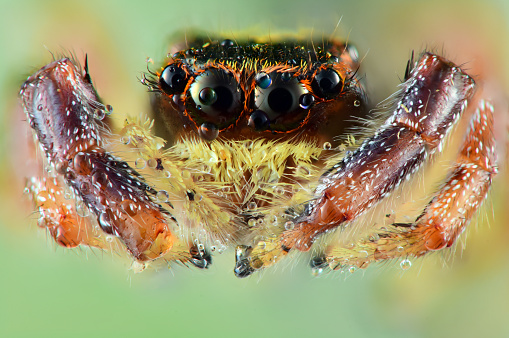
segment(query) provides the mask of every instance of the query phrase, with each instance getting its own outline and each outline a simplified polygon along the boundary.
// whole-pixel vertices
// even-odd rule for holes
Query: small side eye
[[[168,95],[181,94],[184,90],[186,86],[187,82],[187,75],[183,68],[182,69],[182,64],[171,64],[164,68],[159,78],[159,84],[162,90]]]
[[[335,70],[331,68],[327,68],[320,71],[316,74],[313,82],[313,86],[317,94],[322,97],[329,99],[336,97],[343,89],[343,82],[339,74]]]

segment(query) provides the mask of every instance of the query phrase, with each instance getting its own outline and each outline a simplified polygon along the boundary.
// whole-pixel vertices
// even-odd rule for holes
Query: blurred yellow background
[[[340,273],[314,278],[305,261],[281,266],[243,281],[233,276],[234,254],[231,250],[218,257],[209,271],[181,268],[132,274],[127,261],[113,254],[86,250],[65,250],[57,247],[35,224],[35,217],[22,195],[24,162],[19,160],[25,139],[18,127],[24,116],[17,107],[17,92],[25,77],[52,59],[50,52],[73,51],[82,61],[88,52],[90,72],[100,96],[118,112],[136,114],[147,109],[148,95],[136,79],[145,69],[145,59],[150,56],[157,62],[164,57],[169,36],[195,28],[234,35],[236,31],[250,29],[251,34],[276,34],[279,30],[292,31],[310,28],[315,34],[329,36],[342,16],[337,35],[350,38],[365,58],[363,65],[374,102],[391,94],[403,75],[410,51],[428,48],[445,52],[448,57],[473,69],[479,78],[501,92],[507,94],[509,49],[509,1],[465,1],[341,1],[261,0],[242,3],[238,1],[49,1],[0,1],[0,108],[0,267],[0,337],[121,336],[217,337],[336,336],[413,337],[477,336],[494,337],[509,336],[509,244],[507,176],[504,171],[497,178],[490,200],[469,230],[465,251],[459,245],[455,256],[438,254],[416,262],[404,274],[397,264],[374,266],[347,277]],[[508,111],[497,112],[506,118]],[[508,137],[504,132],[499,141]]]

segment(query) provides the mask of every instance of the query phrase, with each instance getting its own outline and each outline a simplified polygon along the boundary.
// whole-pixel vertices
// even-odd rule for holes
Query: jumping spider
[[[315,44],[292,41],[269,43],[253,40],[244,42],[196,38],[170,55],[160,69],[148,71],[140,80],[152,94],[153,117],[126,118],[122,129],[114,131],[112,108],[101,102],[92,84],[86,61],[83,68],[73,57],[55,60],[28,78],[21,88],[21,101],[43,156],[41,175],[28,180],[27,189],[40,215],[39,225],[46,228],[58,244],[67,247],[82,245],[107,249],[113,245],[125,246],[141,270],[148,262],[158,259],[208,268],[212,254],[236,246],[235,275],[245,277],[272,265],[295,252],[312,250],[311,266],[316,270],[363,268],[376,261],[400,259],[404,265],[409,257],[417,257],[452,245],[485,199],[493,177],[497,172],[493,133],[493,108],[488,102],[474,98],[476,83],[464,71],[442,57],[426,51],[408,62],[402,85],[371,134],[358,143],[348,129],[369,116],[370,111],[359,72],[360,61],[354,47],[339,41],[327,41]],[[404,182],[418,176],[424,164],[442,150],[445,139],[465,111],[471,112],[471,123],[456,160],[438,190],[417,217],[408,222],[379,222],[376,218],[389,216],[396,203],[380,203],[396,196],[401,197],[408,185]]]

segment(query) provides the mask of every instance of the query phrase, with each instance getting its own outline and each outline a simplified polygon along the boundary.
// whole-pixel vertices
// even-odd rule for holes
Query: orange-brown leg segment
[[[128,250],[137,260],[144,261],[155,259],[169,251],[177,240],[170,230],[168,223],[172,219],[161,206],[153,201],[151,196],[153,192],[127,163],[119,161],[106,151],[102,137],[104,126],[102,121],[106,109],[99,101],[85,67],[85,72],[72,60],[65,58],[51,63],[29,77],[22,87],[20,93],[22,104],[34,133],[36,141],[45,155],[47,166],[55,172],[56,178],[41,179],[33,178],[30,188],[41,215],[46,221],[51,233],[60,244],[71,247],[81,244],[98,246],[84,231],[92,222],[99,225],[103,232],[120,238],[125,244]],[[69,187],[73,192],[77,202],[90,211],[94,219],[85,220],[61,197],[63,186]]]
[[[38,179],[34,177],[27,182],[27,188],[36,208],[39,213],[38,226],[47,228],[56,243],[64,247],[71,248],[83,245],[100,248],[108,248],[106,237],[103,232],[98,229],[91,223],[89,218],[79,217],[76,207],[81,208],[81,205],[76,206],[69,191],[66,192],[56,178],[44,178]]]
[[[367,267],[371,262],[410,256],[418,257],[430,252],[452,246],[464,229],[486,197],[493,178],[497,172],[493,126],[493,107],[483,101],[472,118],[468,133],[455,164],[451,169],[445,182],[414,223],[407,224],[399,223],[393,224],[386,229],[362,239],[350,247],[331,247],[327,250],[326,257],[322,262],[334,269],[346,266]]]
[[[443,140],[466,106],[474,91],[475,86],[474,81],[459,68],[439,56],[424,52],[404,84],[400,101],[396,104],[394,113],[376,133],[373,137],[369,138],[354,152],[324,174],[316,191],[316,200],[310,203],[306,213],[295,220],[295,227],[282,233],[282,246],[285,251],[295,248],[302,251],[309,250],[316,237],[324,233],[349,223],[376,205],[399,187],[405,179],[409,179],[436,150],[441,148]]]

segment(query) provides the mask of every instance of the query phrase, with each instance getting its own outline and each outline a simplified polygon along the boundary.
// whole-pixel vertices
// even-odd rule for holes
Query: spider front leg
[[[460,152],[444,183],[440,189],[426,207],[420,216],[412,223],[395,223],[378,230],[350,246],[332,246],[325,250],[326,254],[324,258],[314,260],[317,266],[328,266],[333,269],[337,269],[347,266],[353,266],[361,268],[367,267],[371,262],[404,257],[419,257],[431,252],[452,246],[487,196],[493,178],[498,170],[496,164],[495,143],[493,131],[493,107],[482,100],[471,121],[470,126]]]
[[[374,136],[365,140],[359,148],[324,173],[321,178],[321,182],[315,192],[316,198],[310,202],[303,214],[295,218],[291,227],[286,228],[274,245],[261,251],[243,253],[239,257],[237,267],[243,264],[243,269],[254,271],[251,262],[258,262],[259,267],[265,267],[271,264],[272,256],[282,257],[292,250],[308,251],[317,237],[338,228],[344,228],[398,189],[403,182],[411,177],[433,153],[441,149],[444,139],[467,105],[474,92],[475,82],[459,68],[441,57],[425,52],[410,73],[403,86],[399,101],[395,106],[392,116],[377,130]]]
[[[45,165],[54,177],[32,178],[28,187],[41,216],[40,224],[46,226],[59,244],[68,247],[84,245],[106,248],[101,239],[105,234],[120,238],[135,259],[144,262],[168,255],[174,259],[193,262],[192,253],[183,251],[183,246],[170,229],[171,215],[152,199],[154,192],[128,164],[112,156],[106,149],[106,125],[102,122],[107,108],[101,104],[92,84],[86,66],[83,72],[75,61],[65,58],[50,63],[27,79],[20,91],[21,101],[31,127],[34,131],[34,138],[44,154]],[[75,196],[75,202],[64,196],[70,192]]]

